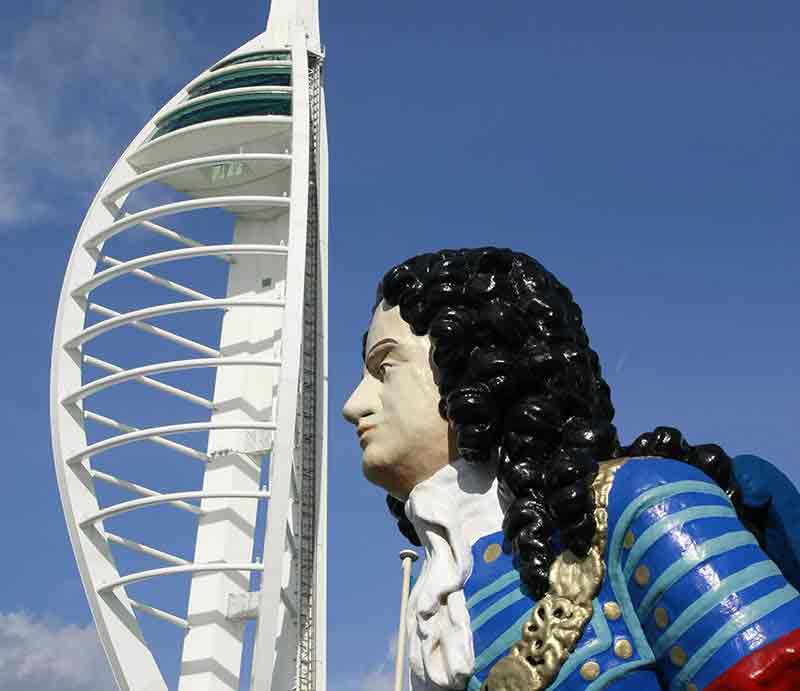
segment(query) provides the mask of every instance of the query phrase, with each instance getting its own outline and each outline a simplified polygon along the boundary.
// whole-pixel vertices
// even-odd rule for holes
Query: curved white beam
[[[234,153],[218,155],[196,157],[157,167],[146,172],[135,176],[125,183],[109,191],[103,198],[103,204],[113,204],[118,198],[128,194],[147,183],[156,181],[173,174],[197,168],[201,168],[221,163],[235,162],[272,161],[284,161],[291,164],[291,156],[287,154],[265,153]]]
[[[156,275],[141,269],[134,269],[131,273],[139,278],[182,295],[194,299],[212,299],[212,296],[200,292],[176,282]],[[104,264],[114,267],[124,264],[125,262],[112,257],[108,255],[104,255],[98,260]]]
[[[92,290],[109,281],[142,268],[168,262],[207,256],[230,255],[274,255],[285,256],[288,251],[288,247],[277,245],[259,245],[226,244],[222,245],[208,245],[201,247],[186,248],[145,255],[129,261],[117,264],[111,268],[97,273],[90,279],[73,290],[72,295],[76,298],[87,294]]]
[[[273,423],[254,422],[250,423],[193,422],[147,428],[124,434],[114,436],[88,446],[84,449],[66,458],[64,462],[68,465],[78,462],[89,456],[110,450],[114,448],[138,441],[150,439],[154,437],[190,432],[200,432],[214,430],[239,429],[273,431],[277,428]]]
[[[211,309],[224,309],[236,307],[265,308],[282,308],[286,305],[284,301],[248,301],[236,299],[211,299],[163,304],[126,313],[106,320],[87,328],[65,343],[63,348],[74,349],[99,336],[118,327],[145,319],[191,311]]]
[[[98,379],[85,385],[75,392],[65,397],[61,402],[65,405],[72,404],[104,389],[142,376],[198,368],[207,368],[229,366],[256,366],[277,367],[281,364],[280,360],[258,360],[251,358],[199,358],[158,363],[121,371],[112,375]]]
[[[148,169],[168,162],[212,154],[233,153],[250,150],[258,143],[278,138],[288,138],[293,121],[291,116],[273,115],[241,116],[198,123],[162,135],[156,139],[152,139],[127,156],[127,161],[138,170]]]
[[[155,496],[128,501],[105,508],[85,518],[80,521],[81,526],[85,526],[137,509],[165,503],[171,503],[178,500],[197,499],[241,498],[265,499],[269,498],[269,491],[263,491],[252,492],[240,491],[211,492],[205,491],[185,491],[181,492],[166,493]]]
[[[205,244],[175,231],[150,221],[142,221],[140,224],[141,228],[162,236],[174,241],[182,245],[190,247],[203,247]],[[223,256],[218,258],[227,263],[235,263],[235,259]],[[112,211],[116,217],[117,211]],[[95,248],[92,252],[98,252]]]
[[[123,591],[118,591],[112,602],[97,595],[96,584],[120,577],[109,543],[97,533],[89,534],[78,526],[77,517],[98,510],[98,502],[88,462],[70,466],[64,463],[65,458],[86,445],[86,435],[82,416],[62,406],[60,402],[64,392],[81,386],[82,361],[64,348],[64,342],[84,327],[88,306],[71,298],[71,289],[94,273],[97,263],[97,254],[86,250],[83,245],[86,239],[114,221],[112,214],[101,202],[105,189],[123,184],[134,172],[125,160],[141,147],[153,130],[153,124],[146,124],[130,144],[112,169],[88,210],[77,234],[65,275],[54,329],[51,374],[51,424],[54,466],[66,523],[84,589],[100,639],[116,683],[121,691],[168,691],[157,662],[142,633],[131,604]],[[218,355],[212,348],[204,355]]]
[[[163,446],[180,454],[202,462],[207,463],[210,459],[208,454],[188,446],[173,441],[160,436],[156,435],[148,437],[149,441]],[[83,413],[86,420],[89,420],[120,431],[127,434],[142,431],[141,429],[89,410],[84,409]]]
[[[84,244],[85,249],[96,249],[104,242],[123,231],[142,222],[163,216],[201,209],[221,207],[243,211],[262,208],[279,207],[288,208],[290,201],[289,197],[266,196],[248,196],[224,195],[226,196],[210,197],[170,203],[150,208],[143,211],[127,215],[111,224],[101,231],[88,238]]]
[[[140,495],[148,497],[163,496],[163,493],[151,489],[135,483],[119,478],[115,476],[95,469],[90,469],[89,474],[93,479],[97,479]],[[196,515],[202,515],[204,512],[202,508],[180,500],[170,500],[168,503],[173,506]]]
[[[193,351],[201,353],[207,356],[220,357],[220,352],[215,349],[156,326],[143,322],[134,321],[129,324],[140,330],[168,341],[175,343]],[[87,310],[112,318],[118,318],[124,316],[123,314],[111,309],[96,303],[88,303]],[[70,349],[65,343],[62,347],[66,350]]]
[[[137,376],[136,379],[139,383],[202,406],[210,410],[214,408],[213,402],[201,397],[178,388],[148,377],[142,376]],[[95,366],[113,374],[118,374],[129,370],[86,354],[83,354],[83,361],[87,364]],[[63,405],[70,405],[70,402],[62,401]]]
[[[213,563],[211,564],[191,564],[183,566],[167,567],[134,573],[102,585],[98,588],[98,592],[102,594],[117,587],[141,581],[163,576],[185,573],[214,572],[241,571],[263,571],[263,563],[243,563],[237,564]]]

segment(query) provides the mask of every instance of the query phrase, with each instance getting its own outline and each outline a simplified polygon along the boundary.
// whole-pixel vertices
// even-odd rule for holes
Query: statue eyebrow
[[[386,338],[379,341],[373,345],[366,357],[366,366],[369,371],[374,365],[373,361],[377,355],[385,354],[399,344],[395,339],[390,338]]]

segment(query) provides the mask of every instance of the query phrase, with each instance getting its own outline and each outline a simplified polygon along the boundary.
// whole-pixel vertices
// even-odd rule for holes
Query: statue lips
[[[366,445],[366,440],[363,436],[370,430],[374,429],[375,425],[359,425],[357,429],[357,434],[359,438],[359,442],[362,449],[364,449]]]

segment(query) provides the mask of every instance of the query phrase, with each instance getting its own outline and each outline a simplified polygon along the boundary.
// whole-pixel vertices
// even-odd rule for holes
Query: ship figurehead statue
[[[538,689],[640,691],[800,690],[800,569],[797,558],[800,553],[800,496],[781,471],[757,456],[728,457],[717,444],[690,446],[675,428],[657,427],[624,447],[616,437],[610,392],[570,291],[535,259],[506,249],[484,248],[423,253],[394,267],[383,278],[363,348],[364,375],[345,405],[344,416],[357,427],[366,478],[388,491],[387,503],[403,534],[426,553],[409,600],[407,626],[413,691],[532,691]]]

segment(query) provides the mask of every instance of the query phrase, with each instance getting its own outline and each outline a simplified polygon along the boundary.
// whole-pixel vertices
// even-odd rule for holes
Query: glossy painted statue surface
[[[643,691],[713,691],[800,690],[800,529],[800,493],[774,466],[755,456],[730,457],[716,444],[689,445],[675,428],[658,427],[624,447],[617,438],[610,395],[570,291],[532,257],[503,249],[445,250],[412,258],[390,270],[382,281],[364,346],[364,375],[343,409],[346,418],[357,427],[366,478],[389,491],[388,503],[402,533],[426,553],[409,601],[407,625],[413,691],[533,691],[537,689]]]

